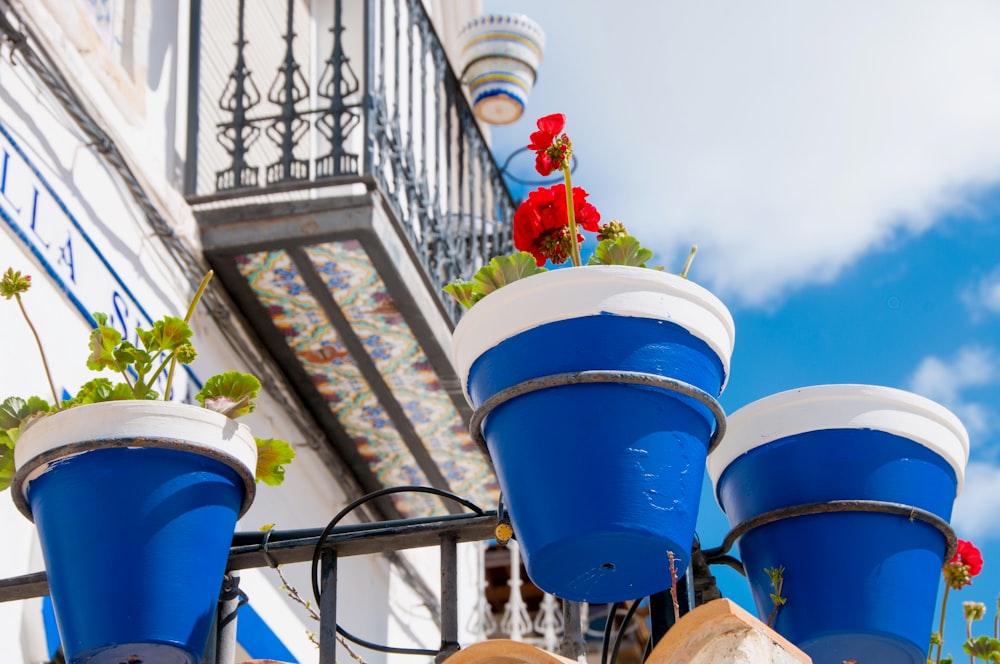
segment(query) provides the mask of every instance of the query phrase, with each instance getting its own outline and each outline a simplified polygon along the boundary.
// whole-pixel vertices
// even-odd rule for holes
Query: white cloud
[[[989,538],[1000,538],[1000,491],[996,490],[1000,482],[1000,467],[982,462],[971,462],[967,467],[963,492],[956,502],[952,519],[952,524],[960,538],[981,542]]]
[[[597,0],[541,3],[530,0],[486,0],[487,10],[524,12],[540,22],[549,36],[546,55],[524,119],[493,134],[501,157],[524,144],[537,116],[563,110],[581,163],[574,182],[586,188],[604,216],[620,218],[668,263],[680,267],[690,242],[702,247],[691,275],[734,299],[758,305],[797,286],[831,280],[866,251],[889,245],[899,234],[924,232],[941,213],[967,206],[970,193],[1000,179],[1000,3],[984,0],[942,3],[930,0],[798,2],[794,0],[671,2],[619,0],[612,9]],[[628,24],[611,27],[611,16]]]
[[[983,312],[1000,313],[1000,266],[997,266],[988,274],[979,279],[976,283],[961,294],[963,300],[972,312],[974,317],[981,317]]]
[[[997,415],[985,404],[967,399],[967,389],[988,386],[1000,382],[1000,360],[992,350],[975,346],[962,347],[949,361],[930,355],[921,361],[908,381],[908,389],[940,403],[951,410],[961,419],[972,436],[988,432]]]

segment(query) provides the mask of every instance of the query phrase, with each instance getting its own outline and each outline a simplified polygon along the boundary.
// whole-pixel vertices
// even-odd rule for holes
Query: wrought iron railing
[[[239,588],[239,570],[312,562],[313,594],[319,622],[318,657],[320,664],[335,664],[337,644],[354,644],[371,651],[428,656],[440,663],[459,649],[457,545],[464,542],[482,542],[493,538],[499,517],[497,511],[486,511],[463,499],[435,488],[405,486],[379,490],[349,503],[322,529],[238,532],[234,536],[219,602],[215,633],[210,638],[204,661],[213,664],[234,664],[238,610],[247,598]],[[440,629],[440,646],[426,649],[373,643],[346,631],[337,621],[338,559],[360,555],[389,554],[421,547],[438,547],[440,554],[440,580],[434,618]],[[560,608],[550,594],[542,600],[549,603],[532,622],[527,616],[520,594],[519,564],[516,547],[512,548],[510,595],[501,622],[521,623],[501,628],[500,636],[534,643],[576,660],[588,651],[583,624],[580,611],[588,611],[587,605],[562,600]],[[687,572],[677,580],[675,601],[667,590],[649,597],[643,613],[650,623],[638,645],[644,647],[643,660],[675,622],[674,600],[681,615],[720,594],[696,542]],[[460,503],[468,512],[435,517],[341,525],[341,520],[365,504],[391,493],[429,492]],[[601,664],[613,664],[642,600],[595,607],[597,616],[606,615],[601,646]],[[38,572],[0,580],[0,603],[44,596],[49,593],[46,572]],[[541,638],[527,635],[534,630]]]
[[[466,502],[470,512],[445,516],[347,525],[339,525],[340,518],[361,504],[391,491],[440,491],[418,487],[397,487],[366,495],[350,504],[323,529],[242,532],[235,534],[220,597],[215,632],[210,639],[203,661],[213,664],[235,664],[237,613],[248,597],[239,589],[240,570],[309,562],[313,564],[314,591],[319,622],[318,656],[320,664],[335,664],[337,643],[357,646],[370,651],[428,656],[440,663],[459,649],[457,544],[492,539],[498,513],[484,511]],[[346,631],[337,621],[338,559],[346,557],[394,552],[436,545],[440,551],[441,581],[436,619],[442,637],[439,647],[426,649],[373,643]],[[552,605],[534,621],[502,630],[501,636],[520,641],[534,642],[571,659],[579,659],[588,649],[581,614],[588,606],[564,600],[557,609],[555,597],[545,596]],[[601,639],[602,664],[615,664],[618,652],[640,601],[602,605],[596,613],[606,615],[604,633]],[[45,572],[39,572],[0,580],[0,603],[43,596],[50,592]],[[650,597],[645,612],[650,622],[643,659],[674,623],[671,601],[666,591]],[[689,567],[688,573],[677,581],[679,609],[682,615],[709,598],[696,596],[697,573],[714,589],[714,579],[707,571],[695,572]],[[510,610],[518,611],[520,580],[511,584],[512,596],[502,620],[508,620]],[[526,637],[533,627],[544,638],[540,639]],[[520,568],[515,553],[511,576]],[[557,622],[559,626],[542,624],[542,618]],[[692,553],[700,565],[705,564],[696,550]]]
[[[348,184],[347,194],[366,187],[379,191],[435,290],[457,277],[468,278],[485,260],[510,250],[513,202],[421,0],[338,0],[313,4],[317,13],[305,14],[299,1],[232,0],[193,4],[191,51],[190,124],[185,192],[193,203],[274,193],[315,196],[314,188]]]

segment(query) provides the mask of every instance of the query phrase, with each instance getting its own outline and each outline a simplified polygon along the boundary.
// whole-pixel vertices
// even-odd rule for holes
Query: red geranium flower
[[[584,240],[582,230],[597,234],[597,246],[588,264],[643,267],[654,254],[628,233],[621,222],[616,221],[600,226],[601,215],[593,205],[587,202],[588,193],[584,189],[572,186],[572,143],[565,132],[566,116],[556,113],[540,118],[527,146],[536,153],[536,169],[544,178],[558,170],[563,183],[548,187],[542,187],[530,193],[513,214],[513,243],[518,251],[505,256],[499,256],[479,268],[472,281],[457,279],[443,288],[462,306],[469,308],[495,290],[498,286],[545,271],[543,267],[548,260],[558,266],[568,261],[574,266],[582,266],[580,247]],[[686,277],[695,247],[679,276]],[[954,568],[968,576],[964,564],[944,565]]]
[[[565,126],[565,114],[557,113],[540,118],[536,123],[538,130],[530,135],[528,148],[536,151],[547,150],[552,144],[555,139],[563,130]]]
[[[948,587],[957,590],[972,584],[972,578],[982,572],[983,562],[982,554],[979,549],[969,541],[959,539],[957,543],[956,553],[950,561],[944,565],[942,570],[945,582]]]
[[[515,212],[513,219],[513,237],[515,248],[529,252],[535,257],[537,265],[542,266],[548,260],[558,263],[566,262],[570,248],[566,202],[566,189],[563,183],[548,188],[542,187],[530,193],[528,197]],[[600,215],[596,208],[586,200],[589,193],[579,187],[573,187],[574,218],[578,228],[597,233]],[[578,233],[578,242],[583,243],[583,237]]]
[[[568,137],[564,135],[560,136],[565,126],[565,115],[558,113],[540,118],[537,122],[538,130],[530,135],[528,149],[536,151],[536,170],[543,176],[548,176],[554,171],[563,167],[569,157],[570,151],[570,143]]]
[[[969,541],[959,539],[956,553],[950,562],[962,564],[968,567],[968,572],[969,576],[976,576],[981,573],[983,565],[983,559],[981,551],[975,545]]]

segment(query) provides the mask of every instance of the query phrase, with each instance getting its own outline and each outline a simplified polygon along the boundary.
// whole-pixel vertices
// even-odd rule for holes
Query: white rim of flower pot
[[[247,426],[217,412],[196,406],[175,402],[151,401],[112,401],[74,407],[45,416],[31,423],[21,434],[14,448],[15,474],[12,484],[12,497],[19,510],[28,518],[32,519],[26,495],[29,483],[46,472],[53,462],[96,449],[114,447],[151,447],[175,449],[193,452],[218,460],[232,468],[243,480],[245,488],[240,517],[254,500],[257,456],[256,442]]]
[[[607,314],[664,320],[682,326],[707,344],[720,358],[724,371],[724,384],[728,379],[730,362],[735,340],[735,325],[730,312],[716,296],[704,288],[680,276],[652,269],[627,266],[584,266],[550,270],[512,283],[486,296],[464,315],[456,327],[452,341],[452,358],[468,401],[468,373],[478,357],[507,338],[544,324],[585,316]]]
[[[943,457],[954,469],[957,480],[957,495],[961,493],[965,469],[969,456],[969,435],[959,418],[943,406],[929,399],[913,393],[889,387],[858,384],[833,384],[806,387],[777,393],[751,403],[728,416],[726,434],[717,448],[707,458],[707,469],[718,500],[717,484],[725,469],[738,458],[756,448],[793,435],[828,429],[870,429],[897,435],[919,443]]]

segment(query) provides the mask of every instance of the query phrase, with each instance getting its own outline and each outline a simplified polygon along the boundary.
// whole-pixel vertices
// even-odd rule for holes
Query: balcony
[[[365,490],[416,484],[450,490],[482,504],[496,504],[497,490],[488,461],[472,441],[465,427],[470,415],[447,353],[449,334],[460,311],[440,297],[440,288],[456,277],[467,277],[493,255],[510,250],[513,203],[428,14],[419,0],[342,0],[316,5],[312,15],[297,1],[252,4],[232,2],[195,3],[192,17],[188,162],[184,191],[198,222],[206,256],[237,306],[326,435],[326,439]],[[455,510],[433,496],[395,497],[381,508],[387,518],[420,517]]]

